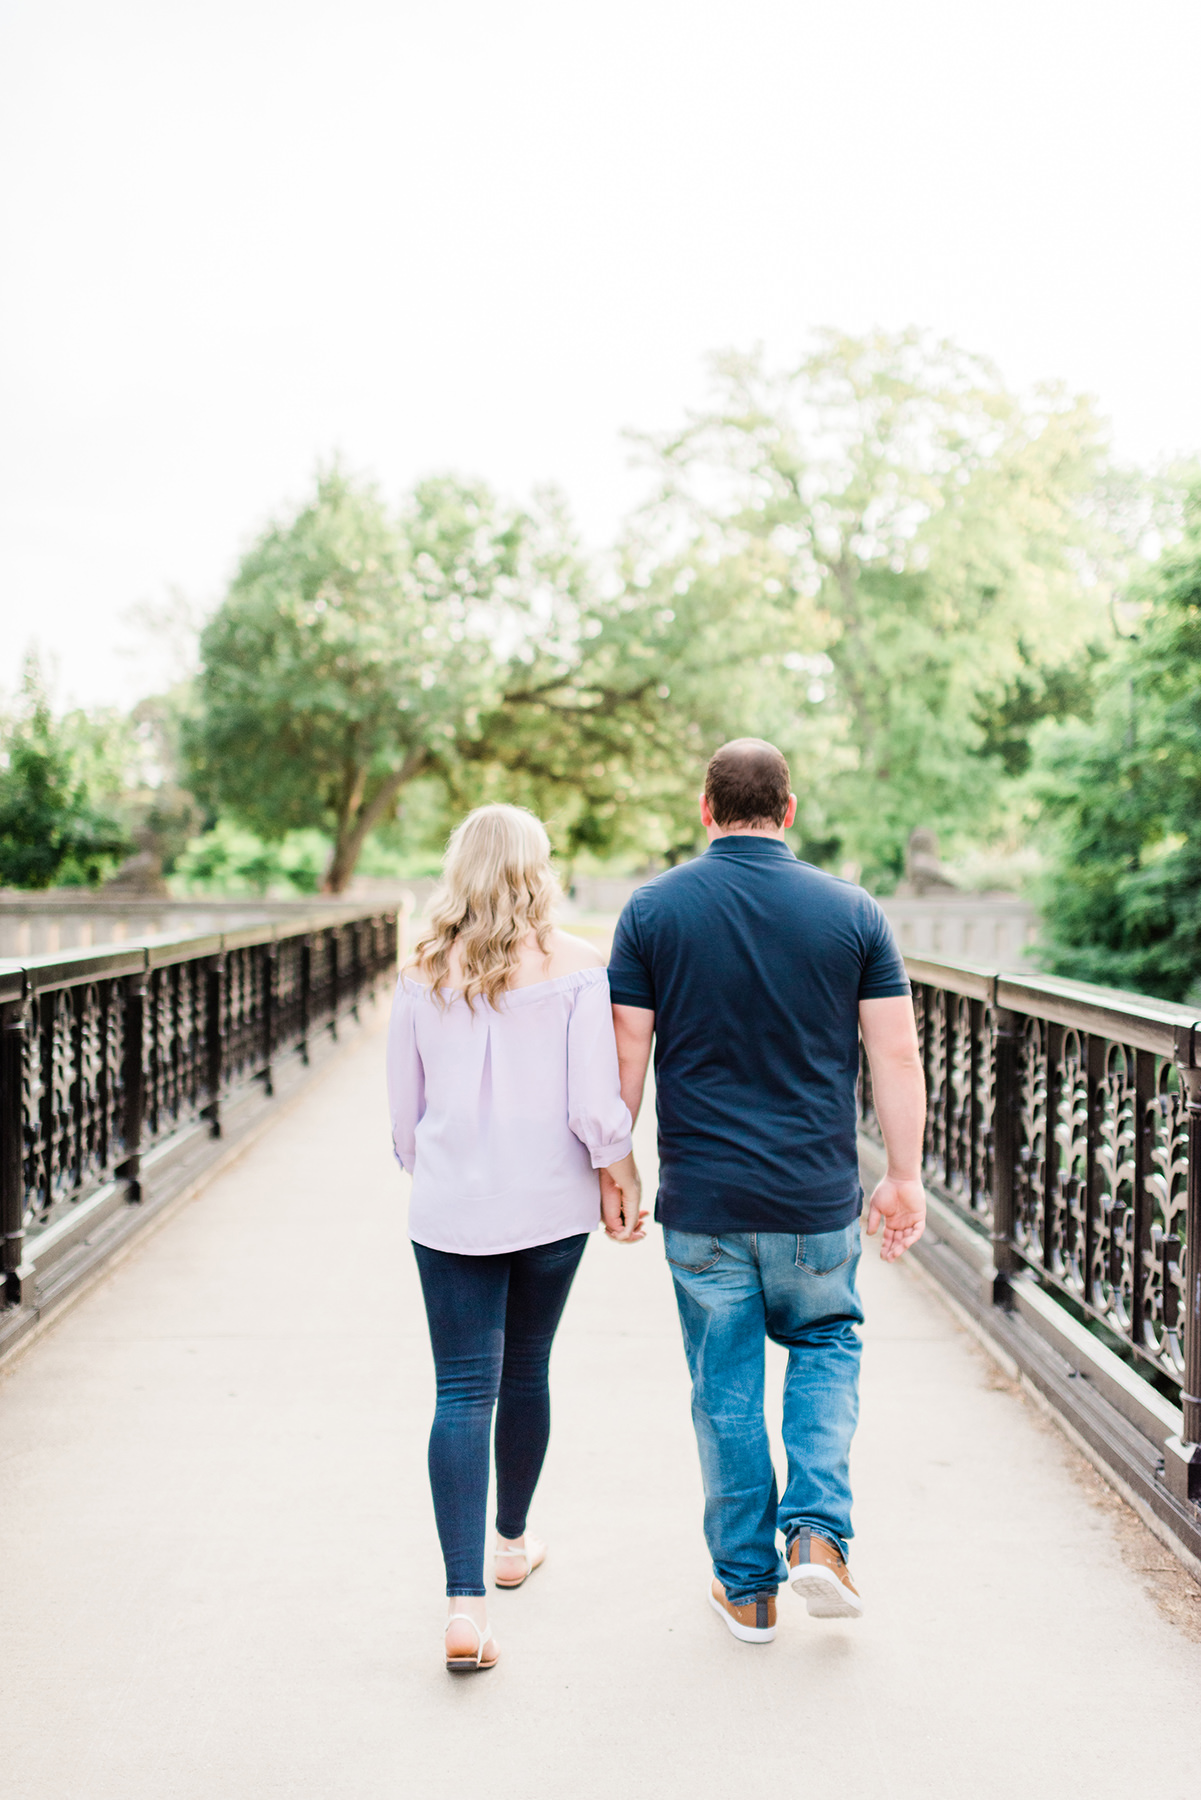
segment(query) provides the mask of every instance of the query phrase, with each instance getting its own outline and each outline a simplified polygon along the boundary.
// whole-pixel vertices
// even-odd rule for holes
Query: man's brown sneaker
[[[732,1634],[741,1641],[753,1643],[764,1643],[772,1641],[776,1634],[776,1599],[774,1594],[760,1594],[747,1603],[735,1605],[728,1600],[723,1585],[715,1577],[711,1584],[710,1603],[722,1618]]]
[[[835,1546],[804,1528],[791,1545],[788,1557],[791,1587],[805,1598],[809,1615],[820,1618],[861,1617],[864,1610],[863,1603],[852,1581],[845,1561]]]

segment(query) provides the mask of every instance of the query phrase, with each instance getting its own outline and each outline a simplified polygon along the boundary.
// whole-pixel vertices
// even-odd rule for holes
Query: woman
[[[490,804],[471,813],[452,835],[425,932],[398,983],[390,1025],[388,1079],[395,1152],[413,1180],[409,1225],[426,1305],[437,1378],[437,1403],[429,1447],[429,1473],[447,1577],[446,1667],[459,1672],[494,1667],[499,1651],[488,1625],[483,1570],[492,1407],[498,1401],[495,1449],[497,1488],[496,1585],[517,1588],[542,1561],[546,1546],[526,1534],[526,1513],[544,1461],[549,1433],[548,1364],[552,1341],[589,1233],[600,1220],[599,1169],[606,1168],[614,1185],[605,1223],[610,1235],[628,1242],[641,1238],[640,1183],[631,1152],[631,1117],[621,1098],[605,966],[593,947],[554,928],[551,914],[558,890],[542,823],[522,808]]]

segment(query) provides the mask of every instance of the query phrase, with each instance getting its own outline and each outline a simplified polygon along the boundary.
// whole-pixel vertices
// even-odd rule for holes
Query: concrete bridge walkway
[[[670,1285],[657,1238],[634,1250],[591,1244],[555,1356],[555,1438],[533,1518],[552,1554],[526,1591],[498,1596],[493,1611],[505,1658],[492,1675],[456,1682],[440,1668],[441,1570],[423,1463],[433,1393],[430,1354],[382,1110],[382,1014],[204,1194],[138,1248],[0,1380],[0,1644],[0,1789],[11,1800],[694,1800],[752,1793],[866,1799],[1194,1795],[1201,1706],[1201,1603],[1190,1580],[954,1322],[920,1277],[864,1257],[867,1328],[854,1564],[870,1609],[861,1623],[814,1622],[787,1592],[774,1646],[737,1645],[706,1605],[699,1482]]]

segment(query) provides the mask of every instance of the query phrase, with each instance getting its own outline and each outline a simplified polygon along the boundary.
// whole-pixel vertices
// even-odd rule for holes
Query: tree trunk
[[[334,850],[322,883],[322,892],[332,895],[341,894],[349,884],[367,836],[388,814],[402,788],[419,773],[428,761],[427,751],[421,749],[410,752],[400,769],[389,775],[366,803],[355,808],[339,825]]]

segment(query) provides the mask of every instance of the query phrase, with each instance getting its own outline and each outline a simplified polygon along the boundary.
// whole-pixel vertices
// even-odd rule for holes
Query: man
[[[775,1637],[777,1585],[788,1578],[816,1617],[857,1617],[863,1605],[847,1566],[851,1500],[847,1460],[858,1411],[861,1307],[856,1290],[861,1195],[856,1148],[856,1088],[860,1032],[870,1061],[873,1097],[888,1153],[888,1172],[871,1197],[868,1234],[883,1224],[882,1256],[895,1261],[924,1229],[925,1203],[920,1174],[926,1096],[908,980],[884,914],[866,892],[798,861],[784,839],[797,810],[783,754],[760,739],[740,739],[715,752],[699,805],[709,850],[636,891],[620,917],[609,972],[624,1100],[636,1116],[654,1040],[661,1169],[656,1214],[664,1229],[689,1367],[705,1495],[704,1529],[714,1567],[710,1601],[737,1639],[763,1643]],[[765,1335],[788,1349],[782,1416],[788,1484],[779,1498],[764,1415]],[[605,1192],[605,1221],[617,1218],[615,1195]]]

